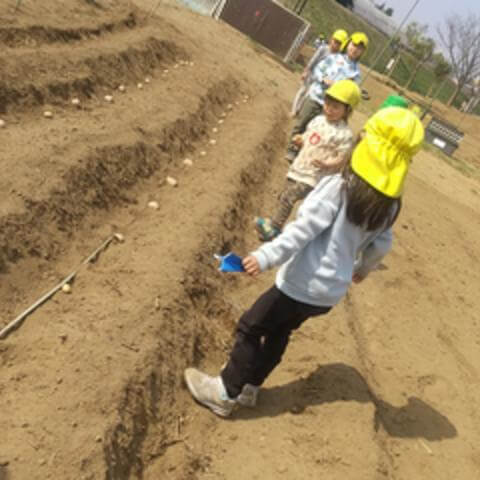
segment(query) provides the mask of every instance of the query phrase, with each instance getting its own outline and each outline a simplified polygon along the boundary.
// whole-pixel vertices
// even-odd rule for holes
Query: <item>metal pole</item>
[[[406,15],[395,32],[389,40],[368,71],[364,78],[362,79],[360,84],[362,85],[369,76],[374,68],[377,64],[380,59],[391,44],[396,36],[400,31],[410,16],[417,6],[421,0],[416,0]]]
[[[396,69],[398,62],[399,64],[400,56],[402,54],[398,53],[396,58],[395,58],[392,66],[390,70],[387,74],[388,79],[389,78],[393,78],[393,74],[395,69]]]
[[[297,0],[294,7],[293,8],[293,12],[297,14],[298,14],[298,9],[299,9],[301,4],[303,0]]]
[[[297,12],[298,16],[299,14],[300,16],[303,11],[308,1],[309,0],[303,0],[303,2],[299,8],[299,11]]]
[[[428,105],[426,110],[422,113],[421,120],[423,120],[426,116],[427,114],[431,112],[433,104],[436,98],[440,93],[444,85],[448,79],[448,75],[446,75],[444,79],[442,81],[438,89],[433,92],[431,100]]]
[[[101,251],[105,250],[110,243],[115,239],[119,239],[118,234],[114,234],[109,237],[84,260],[77,269],[72,272],[59,283],[55,287],[45,294],[27,309],[8,324],[4,328],[0,330],[0,339],[5,338],[10,332],[19,327],[26,317],[51,297],[66,284],[71,282],[77,274],[81,266],[85,265],[95,260]]]
[[[459,129],[463,121],[466,117],[468,113],[468,110],[467,112],[466,110],[460,118],[457,125],[456,126],[457,129]]]

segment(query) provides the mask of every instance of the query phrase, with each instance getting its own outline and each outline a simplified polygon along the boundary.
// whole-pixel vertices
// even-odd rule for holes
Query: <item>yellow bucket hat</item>
[[[366,50],[368,48],[369,40],[366,34],[362,32],[356,32],[351,35],[351,41],[356,45],[363,44]]]
[[[360,102],[361,97],[361,93],[360,89],[356,83],[351,80],[345,79],[336,82],[326,90],[325,94],[343,103],[349,105],[353,109],[357,107]]]
[[[337,29],[332,35],[332,38],[336,40],[341,44],[343,45],[345,41],[346,42],[348,38],[348,34],[345,30],[341,29]]]
[[[388,197],[397,198],[402,195],[404,183],[412,157],[418,152],[422,145],[424,137],[424,128],[417,116],[407,109],[399,107],[387,107],[374,114],[366,123],[364,129],[365,135],[353,152],[351,164],[353,171],[370,185]]]
[[[362,44],[365,48],[365,50],[367,50],[369,42],[369,40],[366,34],[362,32],[356,32],[351,35],[351,36],[346,38],[344,42],[342,43],[341,50],[346,50],[344,49],[348,46],[349,42],[351,42],[357,45]]]

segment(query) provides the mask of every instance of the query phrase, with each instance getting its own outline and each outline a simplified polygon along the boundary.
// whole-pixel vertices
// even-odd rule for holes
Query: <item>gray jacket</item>
[[[313,70],[318,63],[325,58],[331,53],[330,48],[328,44],[324,44],[326,45],[321,45],[314,53],[308,63],[306,67],[306,69],[310,74],[314,71]]]
[[[330,176],[324,177],[307,197],[299,208],[296,220],[288,224],[282,233],[272,241],[263,245],[252,253],[258,261],[262,271],[281,265],[276,277],[276,286],[288,296],[298,301],[312,305],[323,306],[333,306],[344,296],[352,280],[353,272],[366,276],[380,261],[392,246],[392,234],[391,229],[369,232],[351,223],[346,217],[346,195],[344,189],[344,178],[339,174]]]

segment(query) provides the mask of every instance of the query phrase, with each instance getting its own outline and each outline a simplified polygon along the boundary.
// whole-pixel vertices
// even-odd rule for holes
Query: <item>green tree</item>
[[[450,74],[452,70],[450,65],[442,53],[438,52],[433,55],[432,60],[434,66],[433,73],[434,71],[435,81],[431,85],[429,90],[426,97],[432,96],[431,97],[435,98],[438,94],[441,88]],[[433,95],[434,89],[436,89]]]
[[[428,25],[423,25],[414,21],[407,26],[406,32],[407,43],[409,48],[417,61],[412,71],[405,87],[408,89],[413,82],[421,66],[432,59],[436,45],[433,39],[425,35],[428,30]]]
[[[414,22],[409,23],[405,31],[405,35],[407,40],[407,45],[413,50],[415,49],[419,42],[422,42],[428,30],[428,25],[418,23],[420,22],[412,21]]]

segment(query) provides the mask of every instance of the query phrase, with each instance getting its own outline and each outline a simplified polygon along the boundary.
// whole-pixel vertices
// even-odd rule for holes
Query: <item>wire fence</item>
[[[418,61],[407,51],[403,48],[399,53],[390,46],[384,50],[385,45],[389,38],[386,34],[353,12],[342,7],[334,0],[310,0],[301,14],[312,24],[314,33],[329,36],[336,29],[343,28],[350,32],[363,31],[367,34],[370,40],[370,45],[366,53],[362,58],[361,63],[379,73],[388,73],[387,66],[391,59],[400,54],[400,59],[390,77],[401,89],[406,87]],[[408,89],[421,95],[427,97],[431,90],[435,92],[442,83],[442,79],[437,78],[431,66],[423,65],[418,68],[416,76]],[[446,104],[454,93],[456,86],[452,80],[446,80],[437,94],[435,99]],[[455,100],[454,106],[460,108],[467,98],[464,93],[460,93]],[[296,0],[280,0],[287,8],[294,8]],[[471,113],[480,114],[480,104]]]

